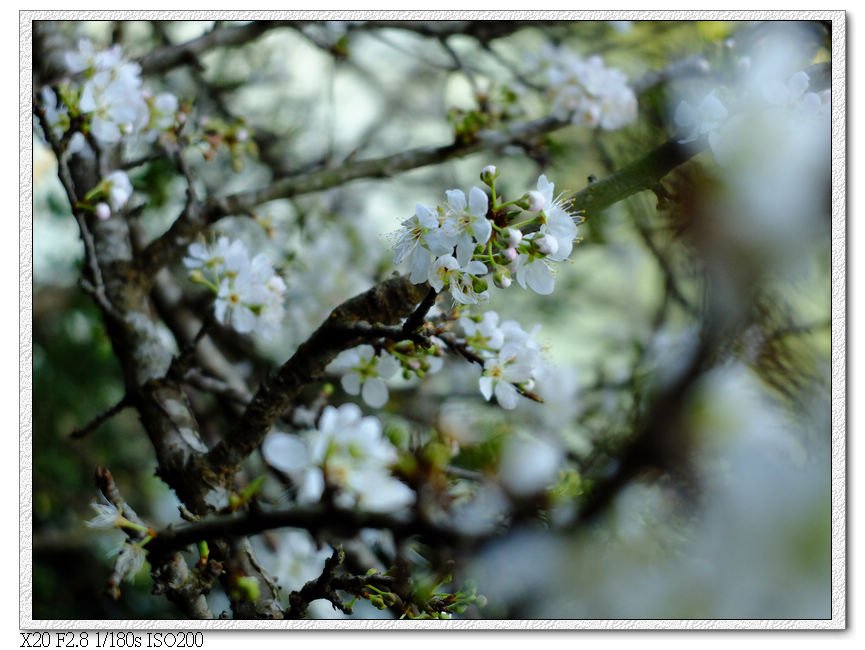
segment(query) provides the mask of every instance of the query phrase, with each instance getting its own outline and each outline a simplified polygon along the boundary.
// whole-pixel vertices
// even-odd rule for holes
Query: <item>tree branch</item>
[[[582,212],[589,218],[610,206],[640,191],[649,189],[676,167],[686,162],[705,148],[705,142],[696,142],[683,146],[675,140],[669,140],[645,156],[602,179],[592,183],[572,196],[567,202],[567,209],[576,212]]]
[[[406,520],[385,514],[326,508],[316,505],[305,507],[295,507],[267,512],[251,511],[240,516],[232,515],[215,516],[176,528],[168,528],[158,532],[157,536],[148,543],[148,550],[154,553],[169,553],[179,551],[197,542],[220,538],[228,538],[254,535],[265,531],[287,527],[303,529],[315,534],[325,532],[348,538],[355,536],[361,529],[391,530],[397,537],[422,536],[428,541],[435,541],[439,543],[453,543],[461,539],[472,537],[449,528],[418,520]]]
[[[265,21],[261,22],[253,22],[238,26],[220,27],[215,28],[200,37],[179,44],[167,46],[153,51],[138,59],[143,74],[160,74],[179,66],[197,63],[197,56],[213,48],[239,46],[256,39],[265,33],[274,29],[291,26],[295,21]]]
[[[415,306],[422,301],[429,289],[427,284],[414,285],[405,276],[396,276],[347,301],[332,311],[326,320],[278,371],[272,378],[261,386],[233,431],[208,454],[208,461],[223,485],[227,485],[241,461],[261,443],[274,421],[287,409],[304,386],[322,375],[326,366],[342,351],[361,343],[365,338],[352,330],[351,325],[364,321],[372,324],[395,325],[411,314]]]

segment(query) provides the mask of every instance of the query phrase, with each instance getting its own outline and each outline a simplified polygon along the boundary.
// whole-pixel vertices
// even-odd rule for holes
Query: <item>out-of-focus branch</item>
[[[690,143],[686,147],[674,140],[670,140],[653,150],[645,156],[602,179],[592,183],[568,199],[567,206],[570,210],[584,213],[589,218],[606,208],[640,191],[652,188],[658,181],[675,168],[692,158],[704,148],[699,142]]]
[[[422,147],[378,158],[357,161],[345,166],[282,179],[266,187],[216,198],[208,201],[206,209],[208,219],[212,221],[228,215],[244,214],[261,203],[329,189],[360,178],[379,178],[388,177],[400,172],[463,157],[479,151],[495,151],[511,144],[542,135],[569,125],[569,120],[553,116],[510,125],[503,129],[479,132],[475,138],[467,143],[455,142],[447,145],[432,147]]]
[[[471,536],[447,527],[418,520],[408,520],[386,514],[330,509],[317,505],[305,507],[295,507],[267,512],[251,511],[239,516],[216,516],[176,528],[170,528],[160,531],[147,547],[153,552],[164,553],[179,551],[199,541],[212,539],[254,535],[268,530],[283,528],[298,528],[314,533],[328,532],[340,536],[353,537],[362,529],[390,530],[398,537],[420,536],[429,542],[452,543]]]
[[[178,44],[166,46],[155,50],[141,57],[138,61],[144,74],[156,74],[163,73],[173,68],[184,65],[197,64],[197,56],[207,51],[215,48],[240,46],[258,38],[265,33],[275,29],[292,25],[292,21],[264,21],[253,22],[238,26],[216,27],[198,38]]]

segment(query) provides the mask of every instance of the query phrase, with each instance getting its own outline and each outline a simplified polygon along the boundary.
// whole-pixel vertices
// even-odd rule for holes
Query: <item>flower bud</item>
[[[531,191],[527,193],[528,201],[528,211],[535,212],[539,212],[545,208],[545,198],[539,191]]]
[[[480,293],[485,292],[488,288],[488,283],[482,278],[476,277],[472,277],[472,287],[475,292]]]
[[[499,175],[496,166],[492,165],[488,165],[481,170],[480,176],[480,180],[487,185],[491,186],[493,182]]]
[[[516,248],[519,243],[523,240],[523,233],[515,228],[508,228],[505,232],[507,233],[508,239],[508,245],[512,248]]]
[[[547,256],[555,254],[558,250],[558,241],[553,237],[546,234],[535,240],[535,244],[539,253]]]
[[[503,253],[504,258],[508,261],[512,262],[517,259],[518,255],[517,250],[512,247],[508,247]]]
[[[105,221],[111,217],[111,210],[108,204],[104,202],[99,202],[95,207],[94,211],[98,219]]]
[[[494,284],[499,288],[506,289],[512,284],[511,273],[506,267],[499,267],[494,274],[493,277]]]

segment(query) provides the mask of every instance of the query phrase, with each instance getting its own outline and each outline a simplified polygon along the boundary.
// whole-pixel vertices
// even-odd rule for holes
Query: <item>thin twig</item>
[[[73,439],[79,439],[84,437],[88,434],[96,429],[109,419],[131,405],[130,401],[126,395],[121,400],[103,412],[99,414],[82,426],[74,429],[68,436]]]

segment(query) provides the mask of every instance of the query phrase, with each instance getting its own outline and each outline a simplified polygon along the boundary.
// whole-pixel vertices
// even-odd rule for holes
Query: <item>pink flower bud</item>
[[[111,217],[111,210],[108,204],[104,202],[100,202],[95,206],[94,211],[98,219],[105,221]]]
[[[503,256],[507,261],[512,262],[517,259],[518,255],[516,248],[510,247],[504,250]]]

